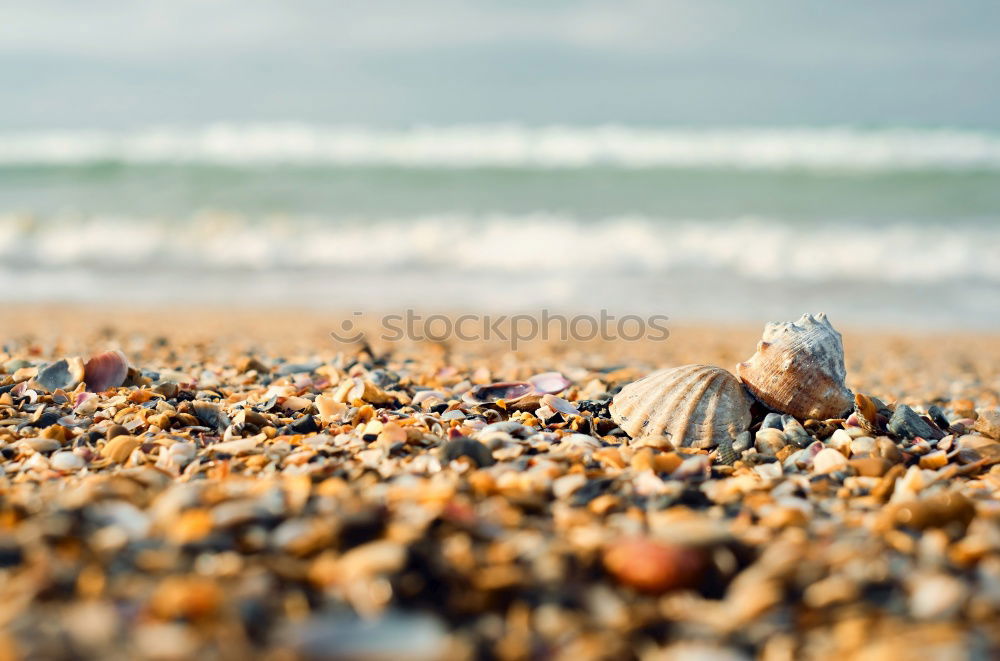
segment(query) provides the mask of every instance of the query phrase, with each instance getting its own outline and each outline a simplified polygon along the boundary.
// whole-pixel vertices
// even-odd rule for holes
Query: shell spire
[[[704,365],[689,365],[658,371],[627,385],[614,397],[610,410],[613,420],[634,440],[657,438],[665,438],[675,447],[712,448],[725,439],[731,439],[747,429],[751,421],[750,402],[738,380],[725,369]]]
[[[815,315],[805,314],[796,322],[767,323],[755,354],[737,366],[737,375],[754,397],[771,409],[790,414],[799,419],[827,419],[841,416],[853,406],[853,393],[845,386],[846,374],[842,336],[831,325],[824,313]]]

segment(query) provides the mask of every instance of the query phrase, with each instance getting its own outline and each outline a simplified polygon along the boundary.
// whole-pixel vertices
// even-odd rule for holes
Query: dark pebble
[[[590,479],[588,482],[574,492],[572,496],[572,504],[575,506],[585,506],[593,500],[607,491],[614,483],[614,479],[609,478]]]
[[[750,448],[752,444],[753,440],[751,433],[748,431],[743,431],[735,439],[732,444],[733,451],[739,454]]]
[[[762,422],[761,427],[763,429],[773,428],[774,429],[783,430],[783,423],[782,414],[773,412],[767,414]]]
[[[105,434],[105,439],[109,441],[118,436],[125,436],[129,435],[129,431],[122,425],[114,424],[108,428]]]
[[[473,439],[467,438],[457,438],[444,445],[443,455],[446,460],[450,462],[461,457],[469,457],[478,467],[491,466],[496,462],[489,449],[483,444]]]
[[[15,545],[5,545],[0,546],[0,567],[4,568],[17,566],[21,564],[23,560],[23,554],[21,548]]]
[[[316,423],[314,417],[310,415],[305,415],[289,425],[288,425],[295,434],[306,434],[319,431],[320,427]]]
[[[596,417],[611,417],[608,408],[611,401],[609,398],[605,400],[583,400],[575,403],[578,409],[582,412],[590,412]]]
[[[370,381],[375,385],[383,389],[391,389],[399,383],[400,379],[399,375],[392,371],[380,368],[371,371],[368,376]]]
[[[55,411],[47,411],[34,421],[27,421],[20,424],[17,428],[19,430],[26,427],[32,427],[38,429],[44,429],[57,423],[63,414]]]
[[[943,430],[948,430],[950,426],[950,423],[944,411],[938,406],[935,405],[928,408],[928,415],[934,423],[936,425]]]
[[[311,373],[323,365],[323,361],[315,361],[307,363],[292,363],[283,365],[276,370],[276,374],[279,376],[288,376],[294,374],[307,373]]]
[[[945,434],[931,424],[905,404],[898,404],[888,423],[888,431],[899,439],[910,439],[918,437],[937,440],[941,439]]]

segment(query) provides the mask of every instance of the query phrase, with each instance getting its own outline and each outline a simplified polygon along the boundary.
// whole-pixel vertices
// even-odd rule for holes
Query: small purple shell
[[[528,381],[533,387],[536,392],[542,394],[555,394],[561,392],[570,386],[571,382],[558,372],[547,372],[532,376]]]
[[[492,403],[498,400],[513,401],[535,392],[534,388],[531,383],[523,382],[503,382],[476,386],[463,395],[463,401],[473,404]]]
[[[86,362],[84,380],[87,385],[87,389],[92,392],[102,392],[108,389],[121,386],[124,382],[128,373],[128,362],[126,356],[120,351],[108,351],[94,356]]]

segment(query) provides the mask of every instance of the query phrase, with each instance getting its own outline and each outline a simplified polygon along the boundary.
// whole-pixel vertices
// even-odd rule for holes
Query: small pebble
[[[841,470],[848,466],[848,459],[840,452],[830,448],[825,448],[818,453],[814,458],[812,463],[813,469],[814,474],[827,474]]]

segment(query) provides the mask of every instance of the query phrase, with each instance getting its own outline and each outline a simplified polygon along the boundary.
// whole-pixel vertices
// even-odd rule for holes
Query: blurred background
[[[587,2],[413,1],[405,3],[235,0],[151,2],[42,0],[5,7],[0,24],[0,297],[7,302],[90,302],[259,306],[303,305],[326,309],[539,310],[665,314],[675,321],[764,321],[825,309],[835,321],[868,326],[996,329],[1000,320],[1000,7],[990,1],[830,3],[800,0],[730,3],[713,0]]]

